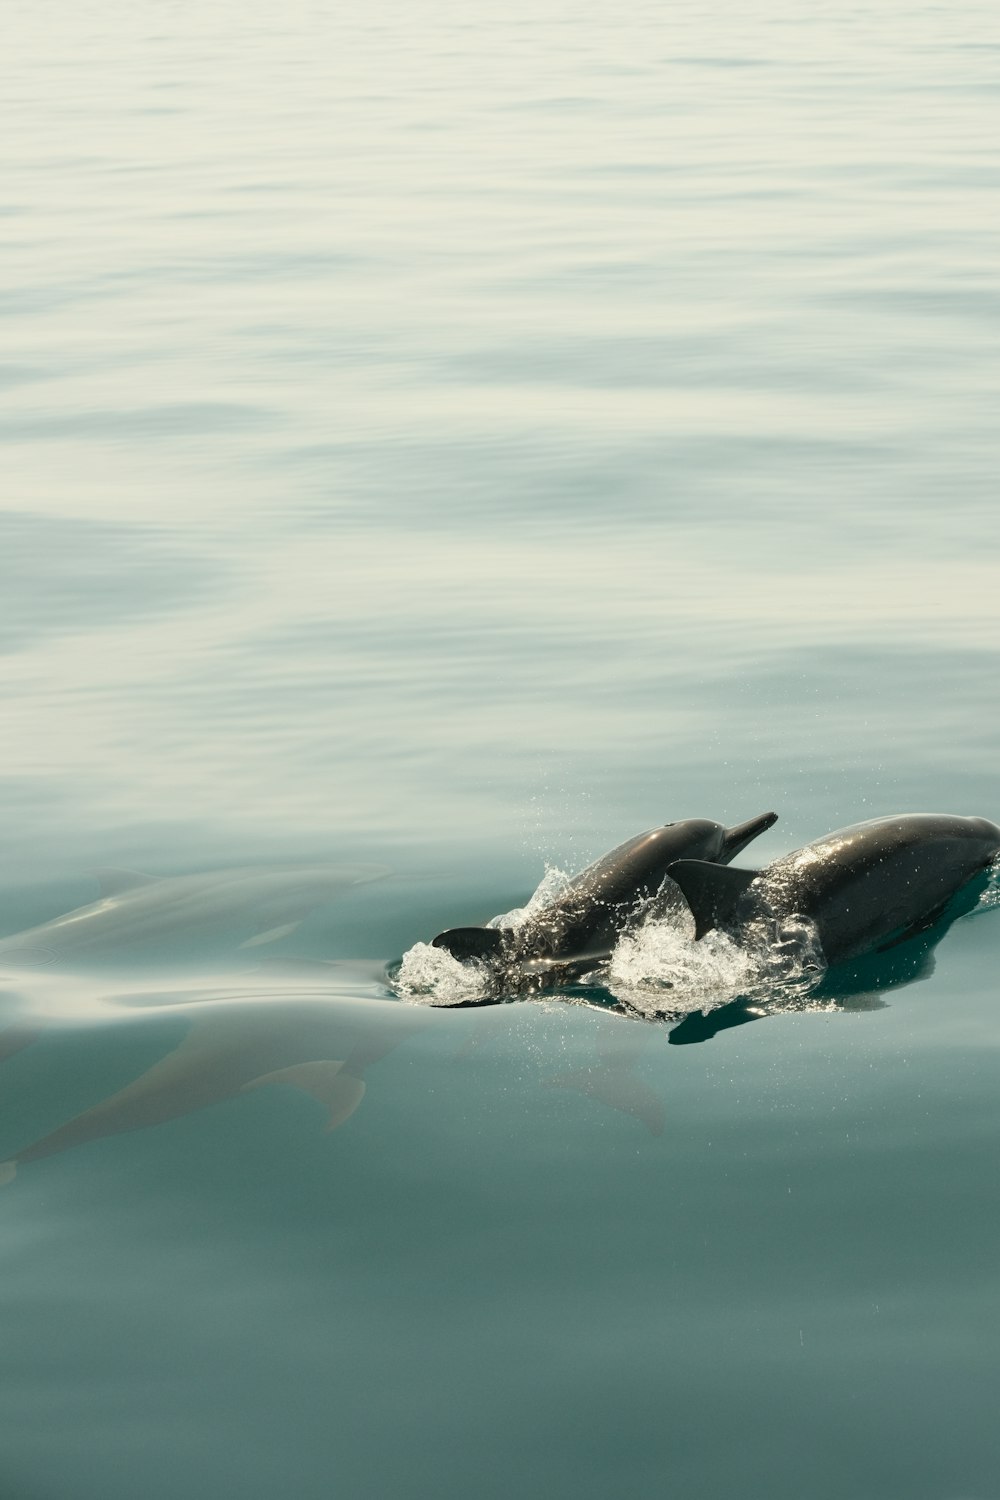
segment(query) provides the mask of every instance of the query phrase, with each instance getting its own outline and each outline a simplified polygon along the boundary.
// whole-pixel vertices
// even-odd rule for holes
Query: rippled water
[[[996,892],[887,986],[748,1025],[629,1022],[583,993],[468,1012],[398,1003],[385,968],[438,930],[522,907],[549,864],[572,871],[636,831],[688,815],[735,823],[774,806],[781,821],[751,852],[764,861],[839,826],[898,809],[1000,815],[998,669],[1000,18],[985,4],[576,6],[169,6],[102,0],[75,9],[12,2],[5,11],[0,190],[0,503],[2,1138],[0,1325],[6,1411],[0,1490],[13,1500],[324,1496],[773,1496],[777,1500],[986,1500],[996,1494],[998,1056]]]

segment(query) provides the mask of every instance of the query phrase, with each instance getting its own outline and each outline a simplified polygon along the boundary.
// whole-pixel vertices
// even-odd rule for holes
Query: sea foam
[[[718,1007],[738,997],[765,1003],[778,999],[803,1001],[826,968],[815,927],[803,918],[768,919],[751,925],[740,944],[716,930],[695,941],[693,918],[678,889],[667,881],[659,895],[622,935],[610,957],[585,978],[586,985],[603,987],[611,997],[641,1015],[673,1018]],[[504,998],[496,970],[487,963],[460,962],[445,950],[420,941],[406,952],[392,981],[399,996],[429,1005],[454,1006]],[[485,925],[515,931],[555,901],[569,885],[571,876],[550,866],[526,905],[494,917]],[[516,995],[518,987],[512,976],[510,992]]]

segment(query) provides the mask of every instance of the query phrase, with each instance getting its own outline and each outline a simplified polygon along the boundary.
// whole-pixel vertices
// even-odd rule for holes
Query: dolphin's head
[[[693,858],[726,865],[751,842],[776,823],[778,814],[769,811],[733,828],[704,819],[689,819],[669,824],[642,837],[642,843],[658,844],[666,856],[669,863],[682,858]]]
[[[1000,852],[1000,827],[984,818],[976,816],[971,816],[966,819],[971,836],[984,843],[996,852]]]

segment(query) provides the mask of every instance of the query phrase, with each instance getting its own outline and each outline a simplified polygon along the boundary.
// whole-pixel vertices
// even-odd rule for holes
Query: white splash
[[[562,897],[572,883],[574,877],[555,866],[547,865],[541,881],[525,906],[491,918],[485,925],[492,928],[517,929]]]
[[[648,921],[633,932],[623,935],[611,957],[607,975],[608,988],[618,998],[644,1014],[683,1014],[718,1005],[747,992],[755,973],[752,955],[715,930],[696,943],[692,923],[676,924],[669,918]]]
[[[719,1007],[739,997],[761,1003],[801,999],[820,979],[826,967],[814,924],[798,917],[752,923],[738,944],[721,931],[711,931],[695,942],[693,918],[680,901],[622,936],[610,959],[606,982],[613,996],[644,1015],[674,1018]]]
[[[393,991],[402,998],[432,1005],[451,1006],[485,999],[489,988],[489,975],[485,967],[477,963],[461,963],[446,950],[419,941],[407,951],[392,982]]]
[[[485,964],[458,961],[445,949],[419,942],[406,952],[392,981],[392,988],[400,997],[431,1005],[450,1006],[483,1000],[496,989],[495,978]],[[553,904],[568,889],[573,877],[555,866],[547,866],[541,881],[525,906],[493,917],[484,925],[496,929],[517,929],[535,917],[537,913]]]

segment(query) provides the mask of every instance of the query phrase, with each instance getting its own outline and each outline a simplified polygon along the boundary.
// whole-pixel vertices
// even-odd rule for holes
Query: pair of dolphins
[[[872,819],[832,833],[757,870],[731,867],[730,861],[778,819],[770,811],[732,829],[706,820],[690,819],[645,832],[616,847],[578,875],[559,898],[519,927],[463,927],[440,932],[432,942],[462,962],[484,962],[504,984],[532,988],[571,980],[607,961],[622,934],[666,910],[671,884],[681,892],[694,917],[696,941],[714,929],[747,946],[791,917],[802,918],[813,924],[827,964],[832,966],[886,951],[931,929],[943,916],[960,914],[952,905],[1000,855],[1000,828],[985,819],[938,814],[908,814]]]

